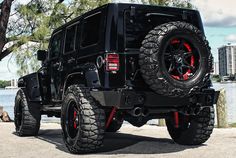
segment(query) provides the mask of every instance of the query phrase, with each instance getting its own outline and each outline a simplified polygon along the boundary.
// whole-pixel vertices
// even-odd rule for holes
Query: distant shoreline
[[[236,81],[228,81],[216,82],[212,81],[213,85],[215,83],[221,84],[225,84],[236,83]]]

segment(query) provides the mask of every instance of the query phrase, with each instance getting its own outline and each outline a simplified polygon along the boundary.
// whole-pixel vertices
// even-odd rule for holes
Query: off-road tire
[[[17,135],[22,136],[36,136],[38,133],[40,126],[41,114],[40,110],[40,106],[39,104],[28,101],[24,92],[21,88],[17,93],[15,98],[14,115],[15,116],[14,120],[16,132]]]
[[[62,107],[61,116],[61,124],[63,132],[63,139],[67,148],[68,148],[69,152],[73,153],[74,154],[80,154],[94,152],[98,150],[102,145],[103,143],[103,139],[105,131],[105,115],[104,110],[100,108],[98,103],[94,101],[95,100],[91,97],[89,89],[86,88],[82,85],[71,85],[67,90],[65,94],[65,96]],[[78,132],[75,137],[76,138],[71,138],[68,132],[66,123],[66,119],[67,115],[66,112],[70,101],[74,101],[79,110],[78,114],[79,122],[78,126],[79,128]]]
[[[200,89],[204,87],[208,87],[210,83],[210,73],[212,69],[212,62],[213,60],[209,45],[203,33],[197,28],[189,23],[177,21],[178,22],[171,22],[160,25],[156,27],[148,33],[144,40],[143,40],[141,48],[140,47],[139,64],[141,69],[141,73],[143,77],[145,82],[149,85],[149,87],[157,93],[165,96],[176,97],[183,97],[190,94],[190,93]],[[202,64],[200,68],[198,73],[191,79],[189,81],[185,81],[181,82],[174,79],[167,75],[162,59],[164,54],[163,50],[166,42],[176,35],[183,35],[192,40],[197,47],[200,51],[202,57],[200,61]]]
[[[194,116],[189,116],[188,121],[183,121],[184,115],[180,114],[179,115],[179,123],[180,123],[178,128],[175,127],[174,122],[174,118],[173,116],[166,119],[166,123],[168,131],[173,140],[177,143],[183,145],[199,145],[205,142],[209,139],[214,127],[214,110],[214,107],[204,108],[198,115]]]

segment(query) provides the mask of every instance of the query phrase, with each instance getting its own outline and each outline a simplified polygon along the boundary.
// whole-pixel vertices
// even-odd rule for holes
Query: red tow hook
[[[175,128],[179,128],[179,113],[178,112],[174,112],[174,118],[175,124]]]
[[[106,123],[106,126],[104,127],[108,128],[110,125],[113,119],[117,109],[116,107],[113,107],[108,119]]]

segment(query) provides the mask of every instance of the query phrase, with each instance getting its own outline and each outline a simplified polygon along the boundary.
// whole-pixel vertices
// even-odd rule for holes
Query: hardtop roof
[[[126,3],[109,3],[107,4],[106,4],[102,6],[98,7],[83,14],[62,25],[54,30],[52,34],[53,34],[75,23],[84,17],[91,15],[100,10],[102,10],[108,7],[113,5],[114,7],[114,5],[119,6],[132,6],[145,7],[149,7],[166,8],[170,8],[178,10],[194,11],[198,11],[194,9],[182,8],[173,7],[165,6],[154,5],[142,4]]]

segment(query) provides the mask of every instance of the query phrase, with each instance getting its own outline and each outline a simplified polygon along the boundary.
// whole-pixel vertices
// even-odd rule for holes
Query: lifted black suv
[[[175,142],[186,145],[195,145],[203,143],[210,137],[214,126],[214,112],[213,105],[217,99],[215,90],[211,88],[210,73],[212,69],[212,57],[208,43],[205,37],[202,23],[198,11],[194,10],[155,6],[131,4],[108,4],[90,11],[55,30],[51,38],[48,51],[38,51],[37,56],[42,62],[42,68],[37,72],[20,78],[18,84],[20,88],[15,99],[15,124],[17,134],[21,136],[30,135],[37,135],[40,127],[41,115],[61,117],[61,123],[64,141],[70,153],[86,153],[95,151],[102,146],[104,132],[116,132],[125,120],[138,127],[142,126],[151,119],[165,118],[168,131]]]

